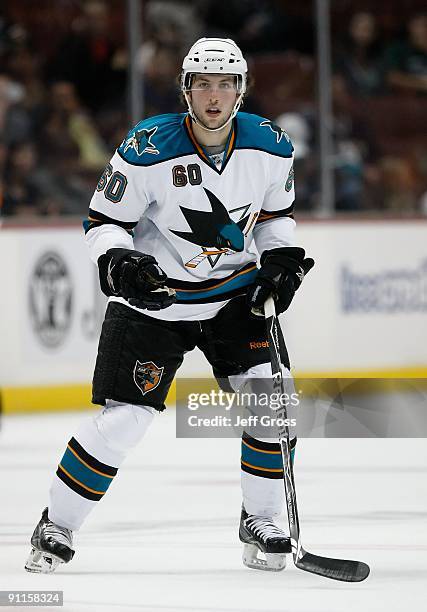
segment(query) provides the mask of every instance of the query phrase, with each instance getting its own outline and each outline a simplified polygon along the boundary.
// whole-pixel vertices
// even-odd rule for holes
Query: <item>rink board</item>
[[[427,219],[426,220],[302,222],[298,225],[297,240],[317,262],[299,290],[289,312],[281,319],[294,370],[298,376],[317,377],[426,377],[427,373],[427,262],[426,239]],[[15,266],[2,266],[0,270],[0,286],[11,288],[2,296],[0,323],[0,397],[4,412],[56,410],[86,407],[90,402],[90,383],[96,356],[97,346],[106,300],[99,290],[96,268],[89,259],[81,227],[68,225],[53,227],[2,228],[0,232],[0,254],[2,261],[15,262]],[[210,368],[198,350],[186,356],[179,375],[186,378],[210,376]]]

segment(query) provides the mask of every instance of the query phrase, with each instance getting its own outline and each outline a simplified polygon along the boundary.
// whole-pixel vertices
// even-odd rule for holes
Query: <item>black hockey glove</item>
[[[248,302],[251,309],[251,313],[257,316],[263,316],[263,308],[266,300],[272,293],[275,300],[277,313],[279,314],[287,310],[291,303],[296,291],[301,284],[305,274],[314,266],[314,259],[305,257],[305,249],[298,247],[283,247],[264,251],[261,257],[261,266],[253,284],[249,289],[247,295]]]
[[[160,310],[168,307],[176,301],[175,291],[166,286],[167,277],[163,270],[159,267],[155,258],[134,250],[118,248],[112,248],[98,258],[98,264],[101,289],[106,296],[119,296],[124,298],[132,305],[142,309],[153,310]]]

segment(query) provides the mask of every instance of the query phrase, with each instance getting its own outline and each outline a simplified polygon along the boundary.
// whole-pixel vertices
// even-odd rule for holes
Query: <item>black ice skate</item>
[[[51,573],[57,568],[60,563],[68,563],[73,557],[75,552],[72,548],[72,531],[63,527],[57,525],[48,519],[48,508],[45,508],[40,521],[35,529],[31,539],[32,549],[25,565],[25,569],[30,572],[41,573]]]
[[[286,555],[292,552],[291,544],[290,540],[282,530],[274,524],[273,520],[268,518],[252,515],[248,515],[243,506],[242,509],[239,532],[239,538],[244,543],[243,558],[243,562],[247,567],[269,571],[279,571],[284,569],[286,565]]]

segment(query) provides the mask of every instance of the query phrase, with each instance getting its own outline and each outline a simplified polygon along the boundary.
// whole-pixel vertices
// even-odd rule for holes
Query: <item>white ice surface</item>
[[[420,612],[427,609],[427,440],[300,440],[297,448],[296,479],[303,544],[308,551],[324,555],[363,560],[371,565],[371,576],[361,584],[339,583],[295,569],[289,557],[287,570],[277,574],[246,569],[241,562],[241,548],[237,534],[240,509],[239,440],[180,440],[175,438],[175,410],[157,416],[145,440],[126,461],[110,489],[76,537],[76,559],[50,576],[25,573],[23,566],[30,548],[28,540],[46,502],[50,480],[67,442],[82,417],[82,413],[4,417],[0,437],[0,590],[64,590],[64,612],[277,612],[333,612],[355,611]],[[44,610],[60,608],[30,608]]]

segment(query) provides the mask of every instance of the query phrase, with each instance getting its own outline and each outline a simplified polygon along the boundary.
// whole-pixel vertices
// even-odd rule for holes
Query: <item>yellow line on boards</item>
[[[296,378],[318,379],[323,378],[373,378],[382,379],[391,378],[395,379],[418,378],[427,378],[427,366],[419,366],[417,367],[395,368],[373,369],[347,370],[321,371],[292,371],[292,375]]]
[[[87,409],[91,403],[91,384],[83,384],[81,385],[64,385],[20,387],[5,387],[0,390],[2,407],[4,414],[16,413],[39,412],[54,412],[70,410]]]
[[[5,414],[12,414],[46,412],[84,411],[95,407],[91,402],[91,385],[87,384],[71,385],[54,385],[23,387],[0,387],[0,403],[1,411]],[[175,404],[175,383],[173,383],[168,395],[167,404]]]
[[[39,412],[55,412],[79,410],[86,410],[94,407],[91,403],[91,384],[86,384],[70,385],[56,385],[17,387],[0,387],[0,405],[4,414],[13,414]],[[396,391],[399,386],[399,380],[411,379],[427,379],[427,366],[405,368],[369,370],[327,371],[319,372],[298,371],[292,372],[293,376],[301,382],[310,380],[329,379],[384,379],[384,383],[375,387],[379,391]],[[196,389],[198,393],[205,392],[210,392],[216,385],[208,374],[205,379],[182,378],[179,385],[179,395],[181,399]],[[174,381],[169,392],[166,402],[168,406],[174,406],[176,399],[176,382]],[[393,384],[387,384],[387,380],[391,383],[393,378]],[[374,389],[370,384],[369,389]]]

